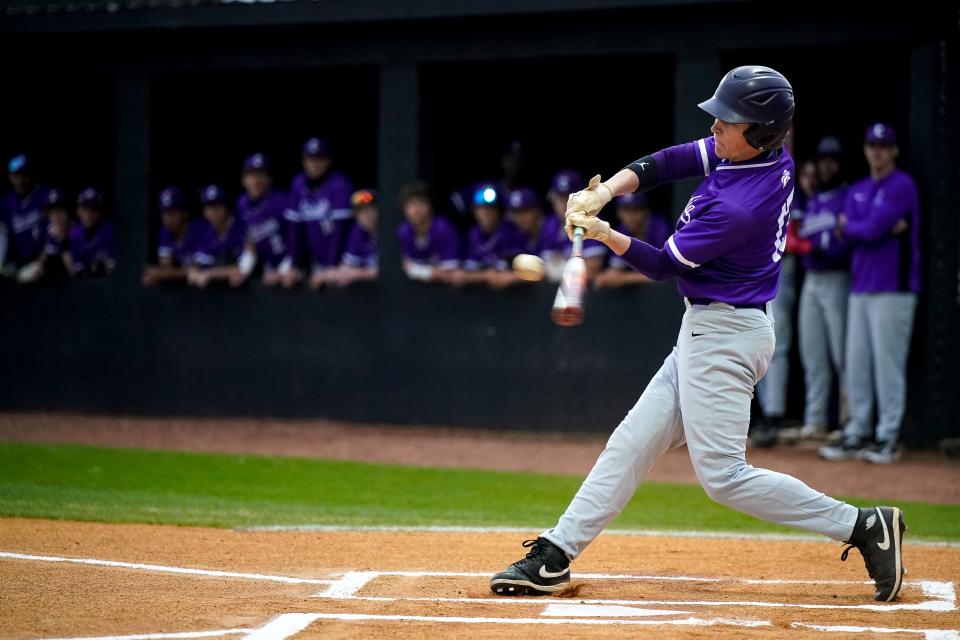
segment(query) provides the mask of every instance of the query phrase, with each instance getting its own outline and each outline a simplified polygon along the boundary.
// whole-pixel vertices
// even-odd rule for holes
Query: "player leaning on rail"
[[[722,79],[714,96],[698,106],[715,118],[711,137],[666,149],[636,161],[607,181],[569,196],[566,228],[583,227],[585,238],[600,240],[638,272],[658,281],[676,276],[686,307],[676,345],[632,409],[611,436],[601,456],[556,526],[524,544],[531,552],[490,580],[493,592],[500,595],[543,594],[562,590],[570,581],[569,565],[621,511],[655,462],[666,450],[686,444],[698,479],[711,499],[765,520],[816,532],[849,544],[840,557],[845,560],[850,548],[857,547],[876,586],[875,599],[886,602],[897,597],[903,574],[901,544],[905,525],[899,508],[887,507],[860,509],[817,492],[793,477],[746,464],[745,451],[753,388],[765,372],[773,354],[775,340],[769,302],[776,296],[794,184],[794,162],[782,144],[793,121],[794,97],[791,85],[780,73],[761,65],[735,68]],[[674,233],[660,249],[611,229],[597,214],[612,197],[703,174],[705,178],[682,212]]]

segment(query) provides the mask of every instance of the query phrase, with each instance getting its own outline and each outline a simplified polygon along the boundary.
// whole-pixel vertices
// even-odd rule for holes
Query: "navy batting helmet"
[[[732,70],[723,77],[713,97],[699,104],[700,108],[716,118],[729,123],[749,123],[753,125],[744,130],[744,137],[748,144],[759,150],[775,148],[782,144],[791,126],[795,107],[793,88],[783,75],[771,68],[762,66],[742,66]]]

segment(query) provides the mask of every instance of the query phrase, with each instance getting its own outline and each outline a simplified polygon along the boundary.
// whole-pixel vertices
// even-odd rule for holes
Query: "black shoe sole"
[[[549,595],[566,589],[570,583],[566,582],[555,585],[540,585],[529,581],[509,579],[497,579],[491,581],[490,587],[492,592],[497,595],[506,596],[520,596],[524,595],[537,596]]]

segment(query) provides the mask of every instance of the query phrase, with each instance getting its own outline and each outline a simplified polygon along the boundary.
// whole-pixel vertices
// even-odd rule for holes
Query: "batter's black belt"
[[[737,303],[730,303],[704,298],[687,298],[691,305],[709,305],[714,302],[720,302],[738,309],[757,309],[766,312],[767,303],[749,303],[745,304]]]

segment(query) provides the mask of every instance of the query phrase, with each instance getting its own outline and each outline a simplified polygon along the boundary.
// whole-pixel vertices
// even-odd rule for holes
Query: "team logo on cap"
[[[520,207],[523,203],[523,194],[518,191],[510,194],[510,203],[512,207]]]
[[[883,124],[875,124],[873,129],[873,133],[875,137],[882,138],[885,134],[885,129]]]
[[[208,200],[213,200],[217,198],[219,194],[219,191],[217,187],[212,185],[207,187],[205,194]]]
[[[164,207],[170,207],[173,202],[173,194],[169,191],[164,191],[161,195],[161,202]]]
[[[264,157],[262,154],[258,153],[252,156],[250,163],[252,167],[257,168],[262,168],[264,164]]]

